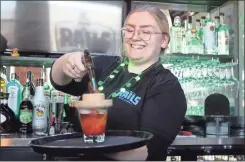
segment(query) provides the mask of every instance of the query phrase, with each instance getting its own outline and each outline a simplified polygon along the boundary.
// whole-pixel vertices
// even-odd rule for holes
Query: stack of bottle
[[[9,81],[7,80],[6,73],[6,68],[2,67],[0,81],[1,81],[0,98],[1,103],[0,112],[1,121],[0,126],[0,133],[6,133],[17,132],[25,134],[34,133],[38,135],[43,135],[48,134],[49,114],[49,110],[52,104],[50,103],[64,103],[64,105],[68,105],[70,101],[79,99],[79,97],[69,95],[61,92],[53,88],[49,80],[50,69],[47,70],[46,76],[42,74],[45,74],[42,68],[41,77],[37,79],[36,85],[34,84],[33,79],[33,74],[30,70],[26,74],[26,80],[23,87],[19,81],[19,77],[16,73],[12,73]],[[65,118],[65,114],[66,110],[64,113]]]
[[[170,32],[171,33],[170,50],[171,53],[195,54],[220,55],[229,55],[229,30],[227,26],[224,22],[224,13],[220,13],[219,16],[215,16],[214,20],[211,19],[211,14],[207,12],[207,16],[201,16],[201,20],[197,18],[195,24],[192,20],[192,16],[189,16],[187,20],[184,20],[184,26],[181,22],[181,18],[177,15],[174,19],[174,22]]]

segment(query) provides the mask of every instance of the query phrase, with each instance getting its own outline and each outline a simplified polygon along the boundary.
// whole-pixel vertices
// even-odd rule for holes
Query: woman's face
[[[164,39],[164,36],[157,23],[153,16],[150,13],[146,12],[133,12],[129,17],[127,21],[125,26],[125,30],[124,45],[127,52],[127,55],[130,60],[140,64],[144,63],[158,60],[160,51],[161,51],[161,48],[166,48],[168,41],[169,40]]]

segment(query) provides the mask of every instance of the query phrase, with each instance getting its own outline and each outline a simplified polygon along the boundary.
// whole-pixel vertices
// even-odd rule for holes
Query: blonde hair
[[[153,16],[157,23],[160,29],[163,34],[168,37],[168,44],[170,40],[169,30],[169,26],[167,18],[165,14],[158,8],[152,5],[139,5],[141,6],[137,6],[131,10],[129,14],[127,16],[124,22],[124,26],[125,26],[127,22],[129,17],[130,17],[130,15],[136,12],[147,12],[151,14]],[[161,49],[161,53],[165,51],[165,49]]]

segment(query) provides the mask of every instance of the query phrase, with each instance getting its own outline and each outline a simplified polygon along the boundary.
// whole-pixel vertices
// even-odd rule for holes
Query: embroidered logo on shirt
[[[116,93],[116,96],[120,99],[132,105],[136,105],[140,102],[141,98],[141,97],[136,95],[135,93],[131,91],[126,90],[123,92],[120,91]]]

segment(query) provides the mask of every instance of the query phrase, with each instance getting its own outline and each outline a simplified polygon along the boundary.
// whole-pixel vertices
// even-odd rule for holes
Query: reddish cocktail
[[[97,143],[104,142],[105,138],[105,131],[107,120],[107,111],[108,107],[112,106],[112,100],[105,100],[104,95],[104,94],[99,93],[96,93],[92,94],[85,94],[83,95],[83,99],[82,101],[78,101],[73,103],[73,107],[76,107],[79,113],[79,117],[81,126],[83,132],[84,138],[85,143]]]
[[[81,126],[84,136],[84,141],[87,143],[96,143],[103,142],[105,137],[105,131],[107,119],[107,110],[105,109],[96,110],[98,109],[79,109],[80,117],[80,122]]]
[[[81,111],[80,115],[81,127],[85,135],[100,135],[104,133],[106,125],[107,117],[107,112],[97,111],[99,110],[93,109],[91,111],[87,113],[82,113]]]

